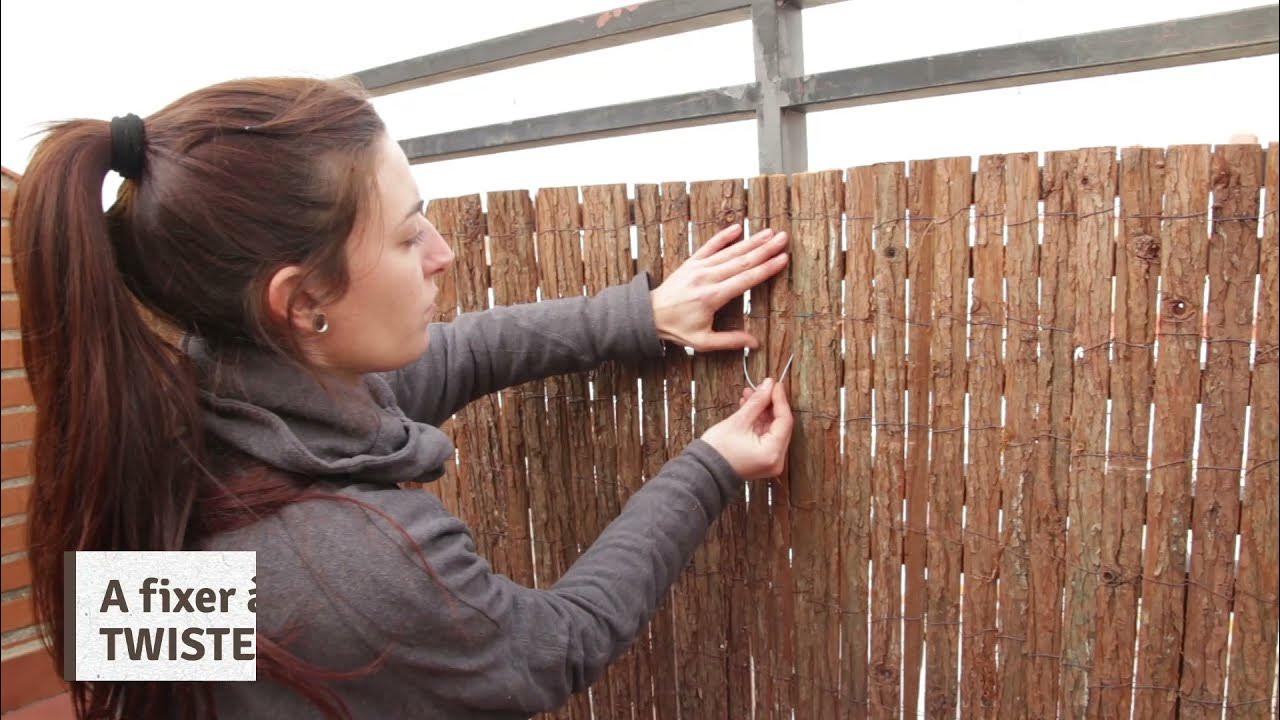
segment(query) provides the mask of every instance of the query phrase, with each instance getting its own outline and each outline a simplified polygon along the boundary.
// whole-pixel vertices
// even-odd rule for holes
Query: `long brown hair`
[[[267,348],[311,371],[290,323],[273,319],[265,310],[265,286],[274,271],[288,263],[303,266],[306,286],[340,298],[350,284],[344,251],[359,217],[374,200],[375,147],[385,127],[356,81],[301,78],[254,78],[221,83],[192,92],[144,119],[146,140],[142,177],[122,183],[115,204],[104,214],[101,197],[111,154],[111,127],[103,120],[77,119],[51,124],[35,151],[16,193],[13,224],[14,276],[22,302],[23,355],[37,410],[29,553],[37,618],[53,630],[44,642],[60,667],[64,658],[62,555],[69,550],[190,550],[210,535],[244,526],[290,503],[312,497],[344,498],[308,490],[309,481],[247,462],[227,448],[214,448],[203,435],[195,369],[176,342],[184,332],[201,336],[216,353],[248,345]],[[79,718],[144,718],[174,711],[187,718],[215,715],[208,683],[71,682],[72,700]],[[296,690],[332,718],[349,714],[340,697],[323,682],[368,674],[385,658],[353,670],[333,670],[306,663],[288,652],[289,636],[273,639],[258,633],[258,671]]]

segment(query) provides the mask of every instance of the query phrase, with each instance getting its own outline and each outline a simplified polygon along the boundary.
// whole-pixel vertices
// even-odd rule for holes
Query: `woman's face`
[[[428,326],[435,314],[441,275],[450,268],[456,255],[423,213],[423,204],[402,148],[385,132],[377,147],[376,175],[378,199],[358,225],[346,247],[351,279],[349,289],[341,299],[314,309],[325,314],[329,330],[317,334],[311,324],[315,316],[309,313],[299,325],[307,347],[317,364],[355,384],[361,374],[399,369],[424,354],[429,341]]]

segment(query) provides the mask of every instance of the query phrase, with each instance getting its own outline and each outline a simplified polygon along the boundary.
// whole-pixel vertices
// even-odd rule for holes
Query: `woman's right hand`
[[[793,428],[793,417],[784,389],[770,378],[761,383],[755,390],[745,387],[739,409],[732,415],[706,430],[700,438],[719,451],[745,481],[777,476],[783,472]]]

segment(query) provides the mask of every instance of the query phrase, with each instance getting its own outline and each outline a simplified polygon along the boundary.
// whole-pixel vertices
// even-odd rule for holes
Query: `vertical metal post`
[[[803,55],[801,9],[790,0],[752,0],[753,43],[756,79],[760,90],[760,100],[757,111],[759,162],[761,174],[805,172],[807,168],[807,136],[805,113],[784,109],[783,81],[803,75]]]

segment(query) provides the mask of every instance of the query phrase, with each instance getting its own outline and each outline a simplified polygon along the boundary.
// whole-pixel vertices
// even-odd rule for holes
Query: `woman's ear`
[[[279,269],[272,277],[266,290],[268,311],[275,322],[285,324],[287,307],[291,295],[298,292],[293,309],[293,317],[288,319],[295,330],[304,333],[314,328],[314,317],[319,307],[312,295],[304,289],[299,292],[298,288],[302,280],[302,269],[296,265],[289,265]]]

